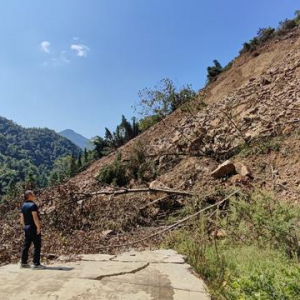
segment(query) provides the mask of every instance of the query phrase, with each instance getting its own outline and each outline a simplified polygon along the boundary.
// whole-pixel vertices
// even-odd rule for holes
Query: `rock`
[[[218,166],[218,168],[214,170],[211,174],[214,178],[220,178],[226,175],[236,174],[236,169],[234,164],[230,161],[228,160]]]
[[[263,85],[267,85],[272,83],[271,82],[269,79],[263,77],[261,80],[261,84]]]
[[[50,260],[58,259],[58,256],[56,254],[50,253],[48,254],[46,254],[45,257]]]
[[[174,137],[173,137],[171,142],[174,144],[177,144],[181,139],[181,134],[178,132],[177,131]]]
[[[236,184],[241,182],[243,178],[244,177],[239,174],[237,174],[233,176],[230,178],[230,181],[232,184]]]
[[[157,180],[155,180],[151,182],[149,186],[150,189],[169,189],[168,187],[163,184],[163,183]]]
[[[227,235],[226,231],[224,229],[221,229],[213,231],[211,235],[216,238],[219,239],[226,237]]]
[[[239,173],[241,176],[247,177],[251,177],[251,175],[252,175],[250,170],[249,170],[247,166],[243,165],[242,165],[240,170]]]
[[[105,230],[101,232],[101,235],[105,238],[107,238],[115,234],[116,233],[112,230]]]

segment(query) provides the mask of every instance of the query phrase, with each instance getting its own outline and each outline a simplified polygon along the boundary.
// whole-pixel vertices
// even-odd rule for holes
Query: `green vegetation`
[[[257,36],[252,39],[248,42],[244,43],[242,50],[241,49],[240,53],[243,53],[256,50],[258,46],[262,45],[267,41],[272,38],[275,34],[275,29],[271,27],[267,27],[269,28],[262,28],[258,30],[257,35]]]
[[[280,137],[272,138],[261,138],[257,140],[252,142],[250,146],[245,144],[240,146],[237,152],[238,152],[239,156],[243,157],[247,157],[251,155],[257,155],[268,154],[272,151],[276,152],[280,151],[281,146],[283,138],[282,136],[278,136]]]
[[[267,299],[297,299],[300,292],[300,268],[298,263],[300,256],[298,241],[300,237],[300,209],[296,205],[275,200],[272,196],[265,193],[255,193],[248,195],[238,195],[235,199],[231,198],[229,205],[225,208],[217,211],[209,217],[202,215],[198,220],[191,222],[187,228],[175,231],[168,239],[167,244],[187,256],[189,262],[202,277],[206,280],[214,299]]]
[[[137,180],[141,182],[146,182],[152,180],[157,176],[157,172],[155,163],[151,160],[147,160],[145,153],[145,149],[142,143],[138,143],[133,146],[129,159],[123,162],[122,158],[120,153],[117,154],[115,161],[111,164],[105,166],[101,169],[97,178],[100,183],[105,184],[116,186],[124,186],[132,180]]]
[[[159,115],[150,115],[152,116],[147,116],[143,118],[139,121],[139,126],[142,133],[154,125],[160,122],[163,118]]]
[[[195,91],[193,91],[190,85],[186,85],[178,90],[172,80],[165,78],[160,81],[153,89],[146,88],[139,92],[140,102],[136,108],[136,109],[140,108],[140,114],[145,117],[154,116],[159,116],[163,118],[174,111],[183,104],[188,101],[194,98],[196,95]]]
[[[122,162],[120,153],[119,152],[115,160],[112,164],[104,166],[101,170],[97,178],[100,183],[104,183],[109,185],[118,186],[123,186],[127,184],[128,182],[128,177],[126,174],[126,170],[125,166]]]
[[[127,120],[123,114],[121,122],[116,128],[115,132],[111,133],[110,129],[105,128],[105,141],[110,148],[115,149],[123,145],[135,137],[140,133],[139,126],[138,122],[137,122],[135,116],[132,120],[132,124],[128,121]]]
[[[68,140],[62,137],[53,131],[48,129],[32,128],[26,129],[4,118],[0,117],[0,197],[6,193],[15,194],[15,189],[24,185],[33,188],[38,188],[47,186],[50,173],[54,166],[57,159],[71,154],[78,155],[81,150]]]
[[[223,72],[223,68],[220,63],[216,60],[213,61],[214,65],[213,66],[209,66],[207,69],[207,84],[214,82],[217,79],[218,75],[222,73]]]
[[[264,45],[266,42],[274,37],[278,37],[287,33],[300,24],[300,12],[299,10],[295,12],[295,18],[290,20],[291,19],[286,19],[280,22],[279,23],[277,30],[276,29],[271,27],[258,29],[257,36],[256,36],[248,42],[244,43],[243,47],[240,52],[241,54],[247,52],[252,52],[256,50],[258,46]]]
[[[234,61],[233,60],[231,61],[224,67],[220,64],[218,60],[214,60],[213,62],[213,66],[209,66],[207,69],[207,78],[206,85],[211,84],[209,83],[215,82],[220,74],[228,70],[232,67]]]

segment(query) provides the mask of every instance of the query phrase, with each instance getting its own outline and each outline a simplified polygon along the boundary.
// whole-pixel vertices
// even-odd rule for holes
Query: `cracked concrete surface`
[[[183,257],[172,250],[155,250],[157,251],[129,252],[116,256],[99,254],[95,255],[80,255],[77,261],[65,263],[58,262],[50,266],[45,270],[20,269],[18,265],[8,265],[0,268],[0,300],[6,300],[47,300],[74,300],[85,299],[100,300],[104,299],[111,300],[192,300],[206,300],[211,299],[206,292],[204,282],[190,272],[190,266],[185,263]]]

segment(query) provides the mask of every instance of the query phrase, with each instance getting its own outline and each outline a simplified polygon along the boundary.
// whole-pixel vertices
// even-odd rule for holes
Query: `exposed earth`
[[[78,256],[77,261],[69,262],[57,261],[43,270],[20,269],[16,264],[7,265],[0,268],[0,300],[10,300],[37,299],[41,300],[48,299],[73,300],[77,299],[136,300],[140,299],[163,300],[206,300],[210,299],[205,290],[205,286],[202,280],[193,275],[189,265],[185,263],[183,257],[172,250],[158,250],[154,251],[129,252],[114,256],[103,254],[86,255]]]

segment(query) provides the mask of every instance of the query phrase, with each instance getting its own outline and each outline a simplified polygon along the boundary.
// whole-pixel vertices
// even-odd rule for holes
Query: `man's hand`
[[[41,232],[41,226],[40,221],[38,215],[39,214],[35,211],[32,212],[34,222],[37,228],[37,234],[39,235]]]

